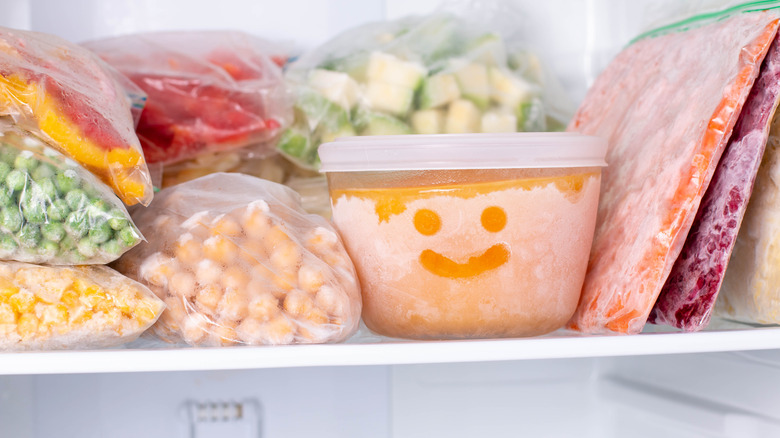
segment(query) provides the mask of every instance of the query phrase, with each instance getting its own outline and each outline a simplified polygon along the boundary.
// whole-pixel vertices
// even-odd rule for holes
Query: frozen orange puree
[[[411,187],[341,189],[332,185],[333,219],[339,229],[358,272],[363,292],[363,318],[369,329],[388,336],[427,339],[531,336],[546,333],[562,327],[575,311],[583,282],[595,224],[601,172],[581,169],[568,174],[553,176],[461,184],[422,185]]]

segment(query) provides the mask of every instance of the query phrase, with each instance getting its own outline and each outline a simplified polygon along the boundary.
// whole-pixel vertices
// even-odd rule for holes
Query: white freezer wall
[[[289,44],[299,50],[310,49],[349,28],[369,22],[431,12],[442,5],[442,0],[225,0],[215,2],[211,0],[1,0],[0,5],[0,25],[55,34],[74,42],[138,32],[172,30],[235,29]],[[656,17],[667,15],[665,5],[673,3],[675,8],[681,8],[679,0],[499,0],[481,2],[519,12],[516,27],[517,35],[535,49],[558,78],[575,103],[581,101],[588,87],[613,56]],[[691,5],[727,1],[721,0],[681,3]],[[470,0],[457,0],[453,4],[464,3]]]

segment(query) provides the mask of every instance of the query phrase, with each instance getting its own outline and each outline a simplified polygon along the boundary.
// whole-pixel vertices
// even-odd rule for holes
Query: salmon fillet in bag
[[[780,99],[780,35],[778,33],[765,58],[760,73],[743,108],[729,143],[722,157],[700,206],[692,227],[681,253],[677,259],[648,320],[652,323],[669,325],[688,331],[702,330],[709,322],[750,197],[769,135],[770,125]]]
[[[687,19],[685,30],[642,39],[623,50],[597,79],[569,126],[568,130],[607,138],[610,146],[603,176],[597,224],[588,268],[579,305],[567,327],[580,331],[634,333],[641,331],[684,242],[702,198],[778,27],[777,11],[737,13],[729,18],[721,17],[694,29]]]

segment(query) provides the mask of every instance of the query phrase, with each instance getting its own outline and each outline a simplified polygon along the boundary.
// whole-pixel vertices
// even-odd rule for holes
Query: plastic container
[[[601,138],[568,133],[485,134],[352,137],[325,144],[319,149],[323,171],[327,174],[334,221],[355,264],[362,287],[364,321],[371,330],[387,336],[420,339],[438,339],[535,336],[561,328],[575,311],[582,287],[595,226],[602,168],[607,145]]]

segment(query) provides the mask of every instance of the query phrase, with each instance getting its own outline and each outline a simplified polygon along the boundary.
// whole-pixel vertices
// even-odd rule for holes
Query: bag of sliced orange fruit
[[[134,132],[134,121],[131,112],[132,101],[119,81],[119,74],[88,50],[52,35],[0,27],[0,116],[10,116],[20,126],[38,135],[81,164],[110,186],[127,205],[140,203],[146,205],[151,201],[153,193],[150,175],[139,141]]]

